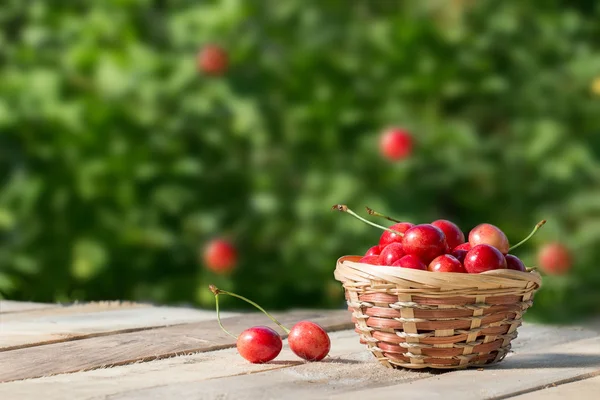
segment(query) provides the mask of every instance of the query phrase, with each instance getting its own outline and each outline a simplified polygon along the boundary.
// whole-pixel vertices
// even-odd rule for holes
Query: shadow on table
[[[546,354],[535,354],[529,355],[525,354],[512,356],[495,366],[488,367],[491,369],[504,369],[543,368],[565,368],[588,367],[600,367],[600,355],[578,354],[544,353]]]

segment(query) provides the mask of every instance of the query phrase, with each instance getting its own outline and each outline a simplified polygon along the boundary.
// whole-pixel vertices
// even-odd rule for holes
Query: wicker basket
[[[349,308],[360,339],[383,365],[390,368],[401,367],[415,369],[426,368],[453,369],[492,364],[501,361],[507,353],[522,321],[522,315],[532,304],[533,295],[541,285],[541,276],[535,271],[494,270],[479,274],[440,273],[357,263],[361,256],[345,256],[338,260],[335,272],[336,279],[343,283]]]

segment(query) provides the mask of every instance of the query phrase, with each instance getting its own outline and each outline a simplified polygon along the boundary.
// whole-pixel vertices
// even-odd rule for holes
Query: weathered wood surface
[[[571,399],[575,400],[584,399],[596,399],[600,398],[600,375],[592,378],[584,380],[573,382],[558,386],[551,386],[542,390],[528,393],[514,397],[515,400],[558,400]]]
[[[372,355],[356,344],[357,338],[348,337],[355,345],[335,355],[343,361],[338,365],[319,363],[304,364],[271,371],[267,374],[237,375],[202,381],[162,385],[142,390],[132,391],[109,397],[111,399],[156,399],[167,398],[192,399],[200,393],[207,398],[216,398],[227,395],[234,399],[283,398],[292,393],[299,398],[337,398],[341,399],[392,398],[401,393],[404,398],[428,398],[435,397],[449,399],[457,398],[476,399],[494,397],[496,392],[502,394],[534,388],[558,379],[571,378],[600,369],[600,337],[596,336],[573,343],[564,343],[553,334],[545,336],[532,325],[525,336],[533,339],[526,348],[521,347],[518,354],[513,355],[493,369],[479,371],[475,369],[451,372],[388,370],[376,363]],[[574,337],[594,336],[594,332],[576,330]],[[538,372],[532,378],[522,379],[531,368]],[[474,385],[484,389],[474,391]],[[441,387],[436,395],[437,385]],[[378,389],[382,384],[387,387]]]
[[[215,350],[234,346],[234,340],[220,329],[212,316],[209,321],[177,325],[168,327],[91,337],[87,339],[0,352],[0,382],[37,377],[131,363],[195,352]],[[337,312],[298,311],[287,313],[281,316],[281,322],[290,324],[301,319],[308,318],[331,329],[349,328],[351,319],[347,312],[341,310]],[[248,327],[259,324],[265,325],[265,316],[254,313],[229,318],[223,322],[233,332],[240,332]],[[161,322],[167,319],[173,320],[180,317],[179,313],[197,312],[204,318],[206,313],[195,310],[151,308],[136,311],[152,312],[154,319],[146,318],[146,323]],[[130,310],[119,310],[122,315],[110,316],[118,321],[123,321],[123,315],[130,316]],[[169,315],[170,316],[157,319],[156,316]]]
[[[67,392],[76,399],[125,398],[132,396],[144,396],[145,389],[166,387],[179,384],[208,385],[211,389],[207,392],[198,393],[201,399],[201,393],[212,396],[215,392],[215,386],[210,382],[220,382],[220,378],[244,376],[251,380],[262,375],[261,372],[279,370],[289,370],[300,377],[300,381],[311,377],[343,374],[344,382],[358,388],[365,382],[366,373],[356,365],[364,363],[370,366],[368,375],[383,383],[390,380],[397,380],[403,375],[406,379],[414,374],[407,371],[395,371],[379,368],[374,359],[357,340],[356,334],[352,331],[331,332],[332,343],[331,356],[325,362],[305,364],[294,355],[286,344],[275,362],[264,364],[250,364],[240,357],[234,348],[118,367],[90,371],[0,384],[0,398],[7,396],[25,400],[35,400],[40,393],[44,393],[44,400],[62,400]],[[227,391],[227,387],[221,387],[217,384],[217,394]],[[237,388],[232,388],[231,398],[237,398]]]
[[[48,313],[32,312],[24,314],[8,314],[0,317],[0,352],[7,350],[66,341],[109,334],[151,329],[157,327],[214,319],[214,312],[184,308],[160,307],[151,307],[129,303],[107,303],[76,305],[49,311]]]
[[[346,310],[318,311],[292,311],[277,316],[288,326],[301,319],[311,319],[331,330],[332,346],[330,357],[319,363],[302,363],[284,343],[284,350],[274,362],[260,365],[249,364],[237,354],[232,338],[222,333],[210,311],[132,304],[117,306],[95,304],[52,308],[5,313],[0,316],[0,346],[3,333],[15,338],[18,331],[35,338],[27,329],[43,329],[42,335],[66,331],[76,336],[69,341],[56,343],[34,342],[33,347],[0,351],[0,399],[22,400],[37,399],[115,400],[134,399],[271,399],[353,399],[401,397],[419,399],[500,399],[516,397],[527,400],[550,399],[569,396],[579,399],[598,399],[600,386],[600,323],[563,327],[526,324],[520,328],[511,353],[501,364],[481,370],[473,369],[452,372],[389,370],[380,365],[358,340],[358,336],[351,330],[350,315]],[[236,333],[252,325],[272,325],[260,314],[230,314],[223,322]]]
[[[376,398],[388,398],[400,392],[407,398],[417,399],[422,397],[425,392],[428,399],[451,399],[458,398],[465,400],[493,399],[507,397],[512,394],[521,393],[542,389],[548,385],[584,379],[600,372],[600,336],[571,343],[545,348],[540,348],[535,351],[524,349],[508,358],[498,365],[482,371],[472,369],[443,374],[421,382],[416,382],[410,385],[392,385],[372,390],[352,393],[357,398],[367,395]],[[332,397],[332,399],[343,399],[343,395]]]
[[[35,308],[10,312],[0,315],[0,320],[5,324],[9,322],[21,320],[29,320],[33,321],[37,318],[51,319],[53,317],[61,315],[69,315],[96,312],[114,310],[133,308],[141,308],[152,307],[152,304],[114,301],[104,301],[102,302],[76,303],[66,305],[62,304],[56,304],[51,307]]]
[[[33,310],[60,307],[60,305],[56,304],[49,304],[29,302],[21,302],[5,300],[0,299],[0,313],[9,313],[16,312]]]

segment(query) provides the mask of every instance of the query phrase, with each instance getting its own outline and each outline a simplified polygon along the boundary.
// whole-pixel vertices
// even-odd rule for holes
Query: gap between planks
[[[164,358],[178,355],[215,350],[235,346],[234,339],[222,332],[215,320],[211,320],[127,333],[114,334],[109,336],[93,337],[88,339],[14,350],[0,353],[0,382],[10,381],[85,370]],[[309,319],[321,325],[328,330],[339,330],[353,327],[348,310],[336,310],[332,311],[294,311],[277,315],[282,323],[291,324],[304,319]],[[265,316],[259,313],[252,313],[224,319],[223,321],[232,332],[240,332],[250,326],[265,324]]]

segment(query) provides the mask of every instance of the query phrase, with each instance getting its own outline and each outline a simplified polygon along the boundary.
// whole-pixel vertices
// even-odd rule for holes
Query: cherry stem
[[[366,207],[367,213],[374,216],[384,218],[388,220],[393,222],[400,223],[401,221],[390,217],[375,211],[367,206]]]
[[[219,304],[218,293],[213,290],[213,288],[217,288],[212,285],[209,286],[211,292],[212,290],[215,295],[215,302],[216,306],[217,320],[220,327],[225,333],[234,338],[237,340],[237,337],[228,331],[223,325],[220,318],[220,313]]]
[[[404,235],[403,233],[390,229],[374,223],[363,218],[358,215],[351,210],[345,205],[339,204],[332,206],[333,211],[334,210],[335,210],[347,213],[360,220],[370,225],[386,231],[389,231],[403,237]]]
[[[290,330],[284,326],[274,317],[265,310],[258,304],[242,296],[234,293],[222,290],[213,285],[209,285],[209,289],[213,292],[216,298],[220,294],[224,294],[238,298],[252,305],[261,311],[276,324],[289,335]]]
[[[546,220],[543,220],[536,224],[536,225],[529,235],[524,239],[520,242],[516,244],[509,248],[509,252],[517,248],[526,242],[546,223]]]

